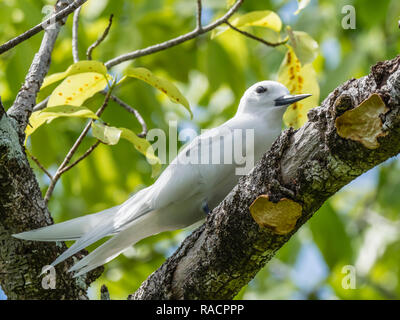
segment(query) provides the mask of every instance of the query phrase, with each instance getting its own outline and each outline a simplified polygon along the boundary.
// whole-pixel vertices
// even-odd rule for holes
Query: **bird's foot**
[[[202,205],[202,209],[204,213],[208,215],[211,211],[208,205],[207,201],[204,201]]]

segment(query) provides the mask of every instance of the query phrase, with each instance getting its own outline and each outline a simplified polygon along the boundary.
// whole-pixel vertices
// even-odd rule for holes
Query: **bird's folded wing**
[[[205,193],[211,188],[215,187],[226,175],[231,173],[234,166],[232,163],[223,164],[223,145],[222,140],[233,133],[228,127],[221,126],[205,133],[197,137],[187,146],[181,151],[171,164],[167,167],[159,178],[151,188],[150,206],[154,209],[159,209],[167,206],[173,203],[189,199],[195,195]],[[212,157],[221,159],[220,163],[212,163]]]

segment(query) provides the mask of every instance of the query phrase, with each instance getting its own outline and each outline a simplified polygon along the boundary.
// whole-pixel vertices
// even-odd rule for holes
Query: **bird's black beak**
[[[281,106],[290,105],[296,102],[311,96],[311,94],[301,94],[299,95],[285,95],[275,100],[275,106]]]

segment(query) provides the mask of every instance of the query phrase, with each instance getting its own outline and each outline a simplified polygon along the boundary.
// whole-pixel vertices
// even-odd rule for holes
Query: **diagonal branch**
[[[71,169],[87,157],[98,147],[101,142],[99,139],[98,141],[93,144],[86,152],[75,161],[71,164],[60,170],[60,175],[61,175]]]
[[[44,198],[46,204],[49,200],[59,179],[60,179],[62,174],[71,168],[73,166],[68,167],[68,165],[85,137],[86,137],[89,131],[94,120],[92,118],[88,123],[83,130],[67,154],[62,163],[57,170],[49,186]],[[105,109],[108,105],[112,91],[111,87],[107,94],[101,107],[97,110],[96,115],[99,117],[103,113]],[[72,165],[74,166],[82,160],[92,152],[98,145],[91,147],[84,155],[84,157],[76,162]]]
[[[43,172],[48,176],[50,180],[53,180],[53,177],[48,171],[40,162],[36,157],[31,154],[26,150],[25,150],[26,152],[29,156]]]
[[[309,121],[299,130],[285,130],[275,142],[271,149],[248,175],[240,179],[239,183],[224,200],[207,218],[205,223],[188,237],[174,254],[156,271],[155,271],[129,299],[231,299],[246,285],[303,224],[307,222],[326,200],[351,181],[373,167],[400,153],[400,56],[392,60],[379,63],[373,67],[369,75],[360,79],[352,79],[334,90],[319,107],[312,109],[308,115]],[[376,119],[381,119],[383,132],[379,139],[379,146],[375,149],[368,149],[358,142],[342,138],[338,135],[335,124],[337,117],[358,105],[374,93],[379,94],[389,109],[387,113]],[[250,205],[260,196],[268,195],[271,201],[276,202],[287,197],[287,188],[294,194],[292,200],[301,205],[301,214],[293,230],[286,233],[279,233],[272,223],[268,229],[256,223],[249,211]],[[280,212],[281,221],[286,220],[293,211],[287,209]],[[264,217],[269,217],[267,210]]]
[[[63,10],[59,11],[54,15],[22,34],[16,38],[12,39],[0,46],[0,55],[16,46],[22,42],[27,40],[41,31],[46,29],[50,27],[54,24],[58,24],[60,22],[88,0],[77,0],[71,4]]]
[[[111,94],[111,99],[119,105],[122,106],[125,110],[134,115],[142,127],[142,131],[138,136],[143,138],[147,136],[147,132],[148,132],[147,126],[143,118],[139,112],[126,103],[116,96],[112,95]],[[104,90],[102,93],[103,94],[105,94]]]
[[[190,32],[173,39],[142,49],[137,50],[120,56],[110,60],[107,62],[105,64],[108,69],[113,67],[121,63],[140,57],[158,52],[172,47],[180,44],[189,40],[193,39],[214,29],[220,25],[226,22],[240,7],[244,0],[237,0],[229,10],[220,18],[206,26],[199,28],[196,27],[193,31]]]

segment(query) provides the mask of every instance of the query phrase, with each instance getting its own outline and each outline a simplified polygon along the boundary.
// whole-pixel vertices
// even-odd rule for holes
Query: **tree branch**
[[[78,40],[79,40],[78,32],[79,28],[79,24],[80,12],[82,8],[82,6],[75,11],[73,19],[72,38],[72,52],[74,63],[78,62],[79,60]]]
[[[62,163],[57,170],[49,186],[44,199],[45,203],[47,204],[53,192],[56,185],[62,174],[71,168],[72,166],[69,168],[67,167],[78,148],[89,131],[94,120],[92,118],[83,130],[78,138],[67,154],[65,158]],[[107,94],[101,107],[97,110],[96,114],[99,118],[105,109],[108,105],[110,97],[111,97],[112,89],[110,88]],[[75,165],[92,152],[98,145],[93,146],[85,153],[83,158],[78,160],[73,166]]]
[[[62,23],[57,23],[55,29],[46,29],[42,42],[41,47],[34,59],[27,76],[25,82],[7,116],[3,108],[0,108],[0,215],[0,241],[1,245],[0,256],[0,285],[9,299],[88,299],[86,291],[89,286],[101,273],[100,268],[81,282],[77,282],[67,271],[68,267],[72,265],[72,258],[57,270],[56,290],[47,290],[42,284],[41,272],[43,267],[47,265],[68,248],[64,243],[52,243],[21,241],[10,236],[27,228],[33,229],[52,224],[53,220],[43,200],[39,186],[25,154],[23,146],[23,132],[35,101],[36,95],[49,68],[51,53]],[[66,2],[59,0],[56,6],[56,11],[60,11]],[[77,255],[82,258],[82,253]]]
[[[60,171],[60,175],[61,175],[71,169],[75,166],[80,162],[90,155],[98,146],[101,142],[99,139],[98,141],[93,144],[87,151],[74,162],[61,170]]]
[[[111,99],[118,104],[124,108],[125,110],[134,115],[142,127],[142,131],[138,136],[143,138],[147,136],[147,132],[148,132],[147,126],[143,118],[139,112],[117,97],[118,96],[111,95]],[[104,90],[100,93],[105,94]]]
[[[16,120],[20,138],[20,142],[23,143],[24,139],[24,132],[36,101],[37,94],[49,69],[51,61],[51,55],[57,38],[62,25],[62,23],[58,22],[51,28],[46,29],[39,51],[35,56],[27,75],[25,81],[16,98],[12,106],[8,111],[9,116]],[[62,9],[65,4],[70,2],[70,0],[57,1],[57,4],[54,11],[59,12],[55,15],[57,16],[62,13],[63,18],[73,11],[72,9],[86,1],[87,0],[80,0],[75,2],[62,11]]]
[[[226,22],[240,7],[244,0],[237,0],[231,8],[227,11],[225,15],[218,19],[214,22],[200,29],[196,27],[196,29],[190,32],[173,39],[142,49],[137,50],[130,53],[124,54],[108,61],[105,64],[108,69],[113,67],[123,62],[154,53],[170,48],[197,37],[214,29],[220,25]]]
[[[265,40],[245,31],[239,29],[234,26],[227,21],[225,23],[233,30],[247,37],[260,42],[268,46],[274,47],[282,45],[286,43],[289,39],[288,37],[285,39],[281,41],[274,43],[270,42]]]
[[[130,299],[231,299],[239,292],[291,237],[320,207],[328,198],[358,176],[400,152],[400,56],[392,60],[379,63],[373,67],[369,75],[358,80],[352,79],[336,89],[327,97],[320,107],[312,109],[308,115],[309,121],[299,130],[285,130],[275,142],[270,150],[255,167],[249,175],[240,179],[239,183],[225,199],[207,218],[205,223],[188,237],[174,254],[156,271],[147,279]],[[379,147],[371,151],[358,142],[341,138],[337,133],[335,122],[336,118],[345,112],[357,106],[374,93],[379,94],[389,109],[387,113],[381,117],[384,133],[379,139]],[[294,196],[292,200],[301,205],[302,213],[293,230],[287,234],[281,234],[272,227],[268,228],[258,225],[253,219],[248,208],[260,195],[268,195],[271,201],[276,202],[287,197],[286,189],[290,189]],[[281,215],[291,213],[285,210]]]
[[[29,156],[43,172],[48,176],[50,180],[53,180],[53,177],[47,170],[40,162],[36,157],[31,154],[26,150],[26,152]]]
[[[196,30],[201,30],[202,28],[202,0],[197,0],[197,19]]]
[[[108,34],[112,25],[113,19],[113,14],[111,14],[109,19],[109,23],[102,35],[89,47],[86,54],[87,56],[87,60],[92,60],[92,54],[93,50],[97,47],[104,41]]]
[[[77,0],[71,4],[63,10],[57,13],[36,26],[17,37],[12,39],[0,46],[0,55],[16,46],[26,40],[27,40],[41,31],[47,29],[55,23],[59,23],[76,9],[86,2],[88,0]]]

